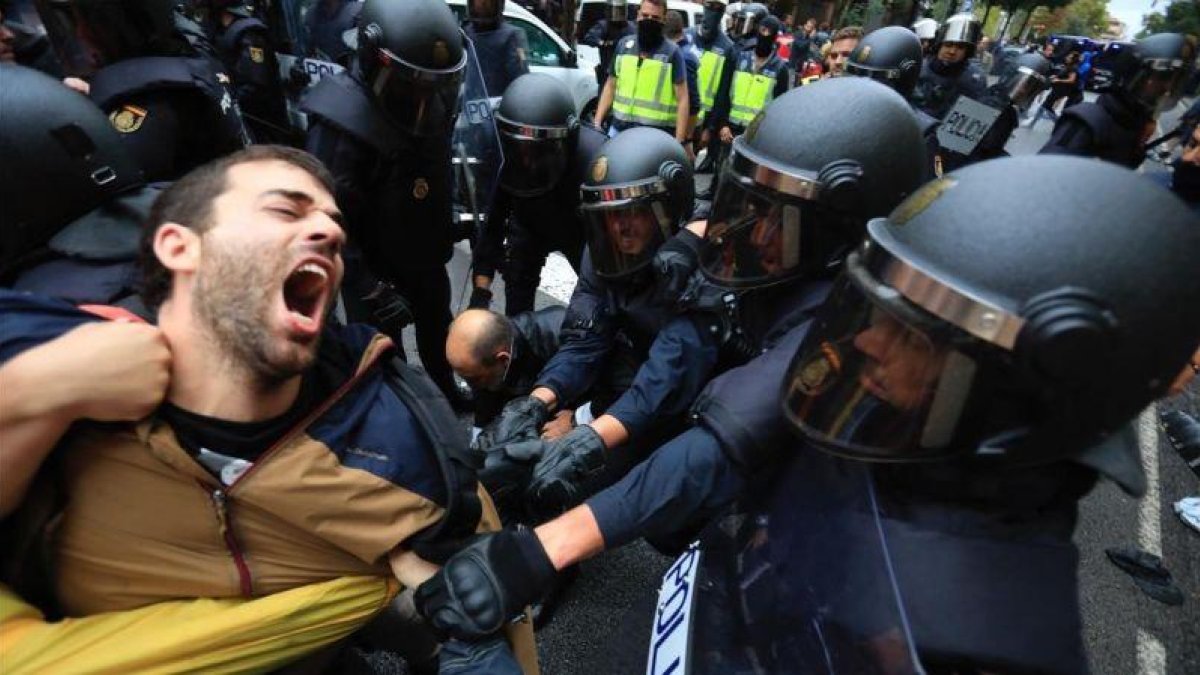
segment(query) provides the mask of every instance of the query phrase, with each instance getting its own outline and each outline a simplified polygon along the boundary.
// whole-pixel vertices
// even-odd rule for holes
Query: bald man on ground
[[[541,369],[559,347],[558,333],[565,313],[565,307],[556,306],[522,313],[510,318],[490,310],[470,309],[463,312],[451,324],[446,344],[446,357],[451,367],[473,390],[476,398],[475,425],[482,428],[492,421],[507,401],[530,392]],[[543,434],[551,438],[561,435],[571,428],[572,410],[561,413],[543,429]]]

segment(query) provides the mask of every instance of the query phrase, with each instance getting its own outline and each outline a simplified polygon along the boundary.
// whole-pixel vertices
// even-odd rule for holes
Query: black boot
[[[1193,471],[1200,478],[1200,422],[1186,412],[1174,410],[1160,413],[1160,424],[1170,443]]]

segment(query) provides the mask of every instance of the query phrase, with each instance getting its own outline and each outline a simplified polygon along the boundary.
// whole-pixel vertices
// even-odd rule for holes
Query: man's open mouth
[[[298,266],[286,279],[283,286],[283,296],[285,307],[290,318],[302,329],[316,329],[319,325],[330,286],[330,273],[327,268],[316,262],[309,261]]]

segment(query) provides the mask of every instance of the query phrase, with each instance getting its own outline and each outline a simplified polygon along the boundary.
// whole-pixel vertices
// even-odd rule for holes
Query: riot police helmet
[[[1200,306],[1200,285],[1195,283],[1195,261],[1200,254],[1200,230],[1187,206],[1161,187],[1115,164],[1074,157],[1042,155],[999,159],[968,167],[925,185],[887,216],[870,221],[865,242],[851,256],[790,365],[783,394],[785,415],[803,436],[828,452],[863,460],[898,462],[962,457],[1019,464],[1049,462],[1087,450],[1118,429],[1165,391],[1200,342],[1200,313],[1180,309]]]
[[[467,0],[467,7],[468,18],[478,26],[487,27],[494,26],[501,20],[504,10],[505,0]]]
[[[684,149],[669,133],[649,127],[635,127],[622,132],[604,144],[591,164],[581,188],[581,209],[584,216],[588,249],[596,272],[600,277],[616,280],[629,279],[649,264],[658,248],[678,230],[691,213],[694,196],[693,171]]]
[[[177,10],[173,0],[49,0],[37,3],[40,18],[66,75],[87,78],[104,67],[127,59],[149,56],[184,56],[193,54],[191,46],[177,28]]]
[[[1186,37],[1178,33],[1160,33],[1138,40],[1136,52],[1137,65],[1121,82],[1121,87],[1127,97],[1136,102],[1153,115],[1172,108],[1177,104],[1185,82],[1195,65],[1196,51],[1194,44]]]
[[[1037,53],[1026,53],[1019,56],[1016,60],[1013,68],[999,84],[999,91],[1005,98],[1018,108],[1023,110],[1028,108],[1036,96],[1048,86],[1052,65],[1048,59]]]
[[[917,35],[901,26],[889,26],[872,31],[860,41],[852,52],[845,67],[845,74],[874,79],[892,88],[906,98],[910,97],[920,75],[923,50]]]
[[[628,9],[627,0],[607,0],[607,20],[610,22],[623,23],[628,21]]]
[[[760,3],[744,3],[734,14],[730,31],[733,36],[740,38],[745,38],[755,35],[760,22],[770,15],[767,7]]]
[[[938,22],[931,18],[923,18],[916,21],[912,26],[912,30],[914,33],[923,44],[927,41],[931,41],[935,39],[939,28]]]
[[[141,171],[105,115],[89,99],[39,71],[14,64],[0,62],[0,120],[0,227],[0,268],[5,270],[78,218],[111,200],[114,196],[143,184]]]
[[[367,85],[388,115],[400,128],[419,136],[433,136],[448,133],[457,114],[460,90],[466,71],[468,56],[464,43],[465,39],[448,5],[441,0],[365,0],[359,18],[358,41],[358,62]]]
[[[867,219],[884,215],[921,184],[926,164],[925,139],[908,103],[892,89],[866,78],[824,79],[789,92],[771,102],[733,142],[726,168],[718,181],[707,228],[701,266],[705,275],[717,285],[734,288],[766,286],[798,277],[813,278],[833,274],[844,255],[860,241]]]
[[[571,95],[565,84],[552,76],[541,73],[529,73],[516,78],[506,89],[495,114],[496,124],[500,137],[505,159],[500,181],[503,189],[516,196],[532,196],[544,193],[553,188],[564,176],[578,136],[580,123]]]
[[[945,44],[962,44],[966,49],[968,58],[973,56],[978,42],[982,34],[982,27],[979,21],[971,13],[962,13],[950,17],[941,25],[935,38],[935,50]]]

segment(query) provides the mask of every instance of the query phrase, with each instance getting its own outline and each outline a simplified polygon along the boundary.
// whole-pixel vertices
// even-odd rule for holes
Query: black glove
[[[468,305],[472,309],[489,309],[493,296],[492,290],[481,287],[475,287],[471,294]]]
[[[541,427],[550,419],[550,412],[543,402],[532,396],[526,396],[509,401],[494,420],[481,432],[473,444],[475,448],[483,450],[516,442],[539,439]]]
[[[417,588],[414,598],[417,609],[436,629],[458,639],[472,641],[495,634],[533,602],[537,600],[554,579],[556,572],[544,549],[532,530],[518,526],[516,530],[505,530],[480,536],[450,559],[433,577]]]
[[[407,302],[391,285],[384,282],[378,282],[370,292],[361,299],[371,313],[373,325],[381,332],[390,337],[397,346],[402,345],[401,336],[403,328],[413,322],[413,315],[410,307]]]
[[[478,474],[479,481],[494,499],[499,500],[514,492],[524,493],[535,465],[542,456],[545,442],[538,439],[515,442],[487,449],[484,456],[484,465]]]
[[[589,425],[579,425],[564,436],[554,441],[546,442],[541,458],[535,467],[526,498],[535,513],[547,515],[557,514],[580,503],[584,499],[583,488],[584,481],[594,475],[604,466],[605,445],[597,432]]]

